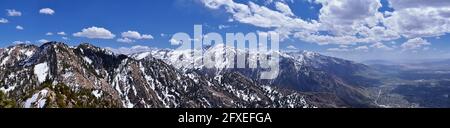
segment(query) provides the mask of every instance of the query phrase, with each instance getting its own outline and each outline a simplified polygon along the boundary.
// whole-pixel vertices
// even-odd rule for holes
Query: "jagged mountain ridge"
[[[132,54],[133,58],[139,59],[146,56],[151,56],[163,60],[167,63],[181,68],[181,71],[188,71],[192,70],[203,75],[220,80],[224,74],[234,73],[238,73],[247,78],[262,84],[293,90],[304,92],[315,92],[328,93],[337,97],[349,106],[356,107],[374,107],[373,101],[365,91],[364,87],[368,86],[377,81],[356,75],[359,73],[371,70],[368,66],[350,61],[332,57],[324,56],[317,53],[306,51],[287,52],[273,51],[264,52],[261,54],[277,54],[280,58],[280,68],[278,77],[272,80],[263,80],[258,78],[263,70],[259,68],[255,69],[247,68],[226,68],[236,66],[229,62],[237,60],[230,60],[226,56],[222,63],[216,64],[215,68],[206,68],[206,66],[201,64],[202,58],[192,56],[193,50],[183,50],[155,49],[151,51]],[[247,66],[252,61],[257,61],[257,59],[252,51],[237,49],[220,44],[201,49],[204,55],[216,55],[227,56],[225,52],[230,52],[237,55],[247,56]],[[192,63],[201,63],[194,65],[192,68]]]
[[[194,72],[188,73],[183,73],[161,60],[148,56],[137,59],[123,55],[117,55],[108,50],[96,47],[89,44],[82,44],[76,47],[70,47],[63,43],[49,42],[39,47],[32,45],[20,45],[12,46],[1,51],[0,60],[0,93],[5,93],[7,99],[14,101],[11,106],[20,107],[34,107],[38,108],[47,107],[111,107],[166,108],[193,107],[197,108],[220,107],[236,108],[251,107],[274,107],[278,108],[293,107],[341,107],[345,105],[332,95],[324,94],[301,93],[294,91],[279,89],[258,83],[239,74],[233,73],[225,75],[221,81]],[[328,97],[326,100],[320,97]]]

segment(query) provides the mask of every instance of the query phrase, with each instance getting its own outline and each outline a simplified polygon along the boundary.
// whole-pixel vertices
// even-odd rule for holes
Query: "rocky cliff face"
[[[150,56],[144,56],[139,58],[115,54],[107,50],[87,44],[82,44],[76,47],[70,47],[63,43],[49,42],[39,47],[32,45],[20,45],[12,46],[2,50],[0,54],[0,101],[0,107],[52,108],[75,107],[86,107],[109,108],[116,107],[139,108],[246,108],[258,107],[269,108],[292,108],[315,107],[342,107],[347,105],[334,95],[323,93],[302,93],[297,91],[277,88],[254,80],[237,72],[224,74],[220,80],[194,71],[180,71],[164,61]]]
[[[347,106],[352,107],[375,107],[372,99],[370,99],[364,88],[374,81],[357,75],[358,73],[365,72],[371,69],[368,66],[350,61],[332,57],[324,56],[317,53],[305,51],[289,52],[261,53],[264,54],[276,54],[280,57],[279,74],[275,79],[266,80],[258,79],[264,69],[258,68],[226,68],[236,66],[231,62],[237,60],[230,60],[227,56],[226,52],[232,53],[238,55],[247,56],[246,64],[253,63],[258,63],[254,53],[250,51],[237,49],[221,45],[215,45],[196,52],[202,52],[206,55],[215,55],[224,56],[224,60],[216,64],[214,68],[210,68],[198,62],[203,60],[192,55],[193,51],[189,50],[161,50],[155,49],[151,51],[130,55],[134,58],[139,59],[145,56],[151,56],[160,59],[169,64],[179,68],[181,72],[192,71],[216,80],[221,81],[226,74],[236,73],[257,83],[285,89],[309,93],[318,93],[332,95],[341,101]],[[191,63],[197,63],[193,67]],[[326,99],[329,97],[324,97],[321,99]]]

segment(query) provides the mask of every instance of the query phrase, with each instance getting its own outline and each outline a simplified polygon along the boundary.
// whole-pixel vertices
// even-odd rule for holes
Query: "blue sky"
[[[120,48],[130,48],[134,46],[143,46],[163,48],[176,48],[169,43],[172,34],[179,32],[192,33],[194,24],[203,25],[204,32],[217,32],[223,34],[230,32],[258,32],[275,31],[286,35],[281,44],[281,48],[292,50],[306,50],[315,51],[325,54],[355,60],[382,59],[408,59],[445,58],[450,57],[448,40],[450,36],[446,33],[450,32],[450,15],[446,15],[450,6],[448,0],[431,0],[427,2],[420,0],[380,0],[337,0],[332,2],[319,0],[190,0],[37,0],[0,0],[0,24],[0,47],[5,47],[19,43],[31,43],[39,45],[42,40],[66,42],[70,45],[76,45],[82,42],[88,42],[101,47]],[[111,32],[101,36],[110,36],[105,38],[89,37],[82,31],[89,28],[95,32]],[[140,36],[122,36],[127,32],[138,32]],[[404,11],[426,10],[412,14]],[[10,11],[21,12],[13,16],[9,15]],[[39,12],[47,8],[55,12]],[[409,4],[407,2],[415,2],[421,5]],[[127,38],[128,42],[118,40]],[[377,31],[376,27],[383,28]],[[62,31],[66,34],[57,34]]]

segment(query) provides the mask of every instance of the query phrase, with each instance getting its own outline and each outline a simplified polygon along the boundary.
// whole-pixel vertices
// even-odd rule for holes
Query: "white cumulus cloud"
[[[15,29],[20,30],[24,30],[24,27],[23,27],[19,25],[15,27],[17,28]]]
[[[280,11],[284,14],[288,16],[294,16],[294,14],[291,10],[289,6],[281,2],[276,2],[275,5],[276,5],[276,9]]]
[[[40,15],[41,14],[52,15],[56,12],[52,9],[50,8],[43,8],[39,10]]]
[[[45,43],[49,42],[49,41],[45,39],[40,39],[42,40],[38,40],[37,42],[42,44]]]
[[[403,49],[404,50],[416,50],[428,45],[430,45],[432,44],[428,42],[428,41],[421,38],[413,38],[415,39],[410,39],[401,45],[401,46]]]
[[[389,15],[385,20],[385,25],[390,28],[409,38],[424,37],[435,37],[443,35],[450,32],[450,1],[446,0],[389,0],[390,4],[395,11],[389,13]]]
[[[7,15],[10,16],[14,17],[17,16],[22,16],[22,12],[18,11],[14,9],[7,9],[6,12],[7,10]]]
[[[128,38],[119,38],[118,40],[117,38],[117,42],[128,43],[132,43],[136,41]]]
[[[64,36],[67,34],[64,32],[59,32],[56,34]]]
[[[149,34],[142,34],[142,36],[139,32],[135,31],[126,31],[128,32],[124,32],[121,34],[123,38],[138,39],[153,39],[153,36]]]
[[[151,39],[155,38],[151,35],[149,34],[142,34],[136,31],[129,31],[125,32],[122,32],[121,34],[122,38],[117,39],[118,42],[129,43],[136,42],[136,40],[140,40]]]
[[[9,21],[8,20],[4,18],[0,18],[0,23],[8,23]]]
[[[376,42],[378,43],[375,43],[371,45],[370,46],[370,47],[384,50],[392,50],[394,49],[390,47],[385,45],[386,44],[384,44],[380,42]]]
[[[74,33],[73,36],[78,37],[84,37],[92,39],[111,39],[115,38],[115,35],[108,30],[104,28],[98,27],[93,26],[93,27],[81,29],[83,30],[80,32]]]
[[[389,42],[404,38],[408,39],[430,37],[438,37],[450,33],[450,1],[446,0],[387,0],[388,4],[382,4],[381,0],[309,0],[307,1],[320,6],[317,20],[306,20],[301,17],[294,14],[291,9],[289,0],[266,0],[263,5],[258,5],[255,1],[243,2],[228,0],[200,0],[205,7],[214,10],[222,9],[231,15],[229,20],[251,25],[279,33],[280,37],[287,38],[293,37],[303,41],[315,43],[322,45],[334,44],[341,45],[353,45],[363,43],[372,48],[390,50],[394,49],[399,47],[383,45],[383,42]],[[381,8],[386,5],[393,10],[381,12]],[[342,49],[330,49],[330,51],[347,51]],[[363,51],[366,47],[360,47]]]

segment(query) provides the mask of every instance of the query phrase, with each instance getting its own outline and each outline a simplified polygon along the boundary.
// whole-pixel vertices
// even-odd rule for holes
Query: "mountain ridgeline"
[[[156,49],[152,51],[127,55],[117,54],[105,49],[88,44],[81,44],[75,48],[62,43],[50,42],[39,46],[22,44],[13,46],[0,50],[0,107],[47,108],[303,108],[326,107],[376,107],[363,88],[369,85],[370,79],[359,77],[356,73],[368,70],[367,66],[344,60],[325,56],[310,52],[297,52],[281,53],[280,74],[275,80],[261,80],[257,77],[261,69],[227,69],[223,68],[209,69],[201,67],[193,68],[175,68],[177,64],[184,63],[179,59],[182,54],[177,51]],[[217,52],[216,47],[212,47],[206,50]]]

